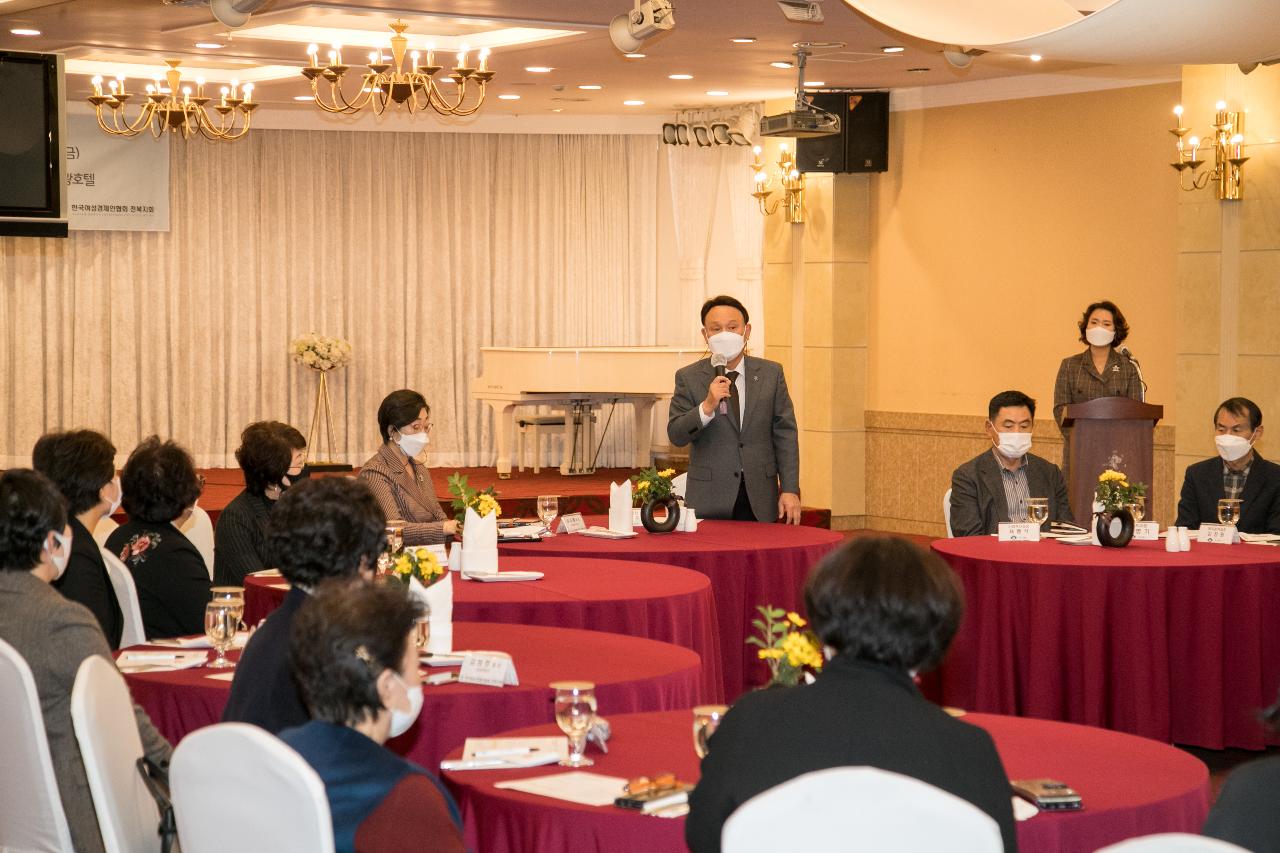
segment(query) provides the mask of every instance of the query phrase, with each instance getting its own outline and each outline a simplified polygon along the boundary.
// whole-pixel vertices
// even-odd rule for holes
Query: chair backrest
[[[135,583],[130,572],[117,556],[111,553],[106,548],[100,548],[108,575],[122,613],[124,625],[119,647],[124,648],[146,642],[145,632]]]
[[[859,849],[890,853],[910,853],[923,850],[946,850],[950,853],[1000,853],[1004,849],[997,822],[973,804],[912,777],[869,767],[837,767],[805,774],[755,796],[738,808],[724,825],[722,836],[723,853],[771,853],[784,849],[808,850],[849,849],[852,838]]]
[[[1180,833],[1164,833],[1128,839],[1099,849],[1096,853],[1249,853],[1246,849],[1225,841],[1192,834]]]
[[[3,771],[0,775],[0,849],[38,853],[74,853],[69,829],[57,786],[37,692],[29,666],[19,653],[9,644],[0,639],[0,753],[3,757]]]
[[[943,512],[947,535],[948,538],[954,538],[951,523],[951,505],[952,489],[948,488],[944,494],[943,499]]]
[[[674,494],[678,495],[683,499],[686,495],[688,473],[684,472],[672,478],[672,489]]]
[[[224,853],[228,847],[229,820],[234,820],[234,846],[238,853],[322,853],[334,850],[333,829],[325,789],[321,779],[304,759],[281,741],[257,726],[240,723],[225,723],[202,728],[185,737],[174,752],[170,767],[171,792],[183,853]]]
[[[85,659],[78,669],[71,696],[71,717],[88,780],[106,853],[147,853],[160,850],[159,809],[137,770],[136,761],[144,755],[128,687],[119,671],[104,658],[93,655]]]
[[[178,528],[197,549],[203,558],[211,581],[213,580],[215,542],[213,525],[207,512],[199,506],[194,506],[186,521]]]
[[[99,521],[92,532],[93,537],[100,547],[104,547],[111,533],[115,531],[119,526],[117,522],[109,516],[104,515]]]

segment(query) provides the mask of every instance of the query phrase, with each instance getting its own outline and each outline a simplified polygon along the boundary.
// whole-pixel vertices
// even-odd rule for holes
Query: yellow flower
[[[782,642],[782,650],[786,655],[788,663],[793,667],[808,666],[816,668],[821,668],[822,659],[820,651],[816,648],[814,643],[804,634],[794,632],[786,634]]]
[[[786,616],[789,622],[794,626],[802,628],[806,626],[807,622],[796,612],[788,612]]]
[[[758,652],[758,658],[762,660],[779,659],[783,656],[785,650],[777,648],[769,648],[767,649],[760,649]]]
[[[646,480],[640,480],[636,485],[635,490],[639,492],[643,491],[647,491],[650,487],[650,482]]]
[[[666,478],[673,477],[675,473],[674,469],[669,468],[659,472],[659,476]]]
[[[1099,482],[1118,481],[1122,482],[1126,481],[1127,477],[1124,473],[1118,472],[1107,468],[1099,477]]]

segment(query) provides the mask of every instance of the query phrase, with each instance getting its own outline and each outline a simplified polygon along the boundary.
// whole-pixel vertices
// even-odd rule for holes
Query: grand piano
[[[623,347],[482,347],[482,372],[472,383],[470,396],[489,405],[494,411],[498,476],[510,477],[517,406],[547,406],[565,410],[565,460],[561,466],[561,474],[577,473],[592,463],[591,457],[571,463],[569,449],[582,444],[581,435],[584,425],[589,426],[595,408],[608,403],[627,402],[634,403],[635,429],[634,467],[647,467],[650,463],[654,404],[672,395],[676,370],[706,355],[704,348]]]

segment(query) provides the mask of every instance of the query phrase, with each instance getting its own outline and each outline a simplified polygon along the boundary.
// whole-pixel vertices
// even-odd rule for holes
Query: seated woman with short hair
[[[920,695],[912,676],[941,662],[961,622],[964,607],[961,585],[949,567],[938,557],[900,538],[859,538],[827,556],[809,575],[804,598],[812,626],[830,657],[814,684],[757,691],[739,699],[710,739],[699,782],[690,797],[685,839],[693,852],[718,851],[723,824],[737,808],[756,795],[810,771],[846,766],[869,766],[913,777],[974,804],[998,823],[1006,851],[1017,850],[1008,777],[989,734],[977,727],[955,719]]]
[[[458,809],[443,785],[429,772],[383,747],[387,739],[403,733],[413,724],[423,704],[417,647],[414,642],[415,624],[424,612],[397,582],[354,586],[325,585],[295,619],[289,648],[293,671],[313,719],[304,725],[281,732],[280,737],[315,769],[325,786],[332,815],[336,853],[415,851],[465,851]]]
[[[151,640],[204,633],[204,611],[211,597],[209,571],[198,549],[179,529],[199,497],[201,485],[190,454],[177,443],[150,436],[134,449],[122,470],[123,506],[130,519],[110,534],[105,547],[120,558],[134,577],[146,637]]]

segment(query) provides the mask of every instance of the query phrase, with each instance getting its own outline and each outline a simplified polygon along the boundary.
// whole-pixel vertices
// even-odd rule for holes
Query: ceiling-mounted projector
[[[623,53],[633,53],[639,50],[645,40],[674,27],[674,11],[670,0],[637,0],[635,7],[631,12],[619,15],[613,18],[609,26],[610,37],[615,47]]]
[[[799,43],[794,46],[798,76],[793,110],[777,115],[761,117],[759,127],[761,136],[775,136],[799,138],[813,138],[833,135],[841,133],[841,119],[836,115],[813,106],[804,98],[804,72],[807,59],[814,45],[810,43]]]

